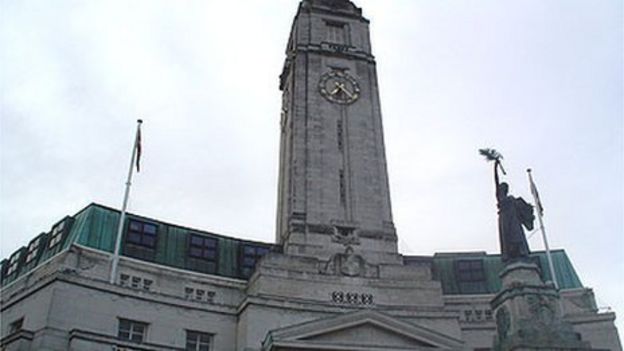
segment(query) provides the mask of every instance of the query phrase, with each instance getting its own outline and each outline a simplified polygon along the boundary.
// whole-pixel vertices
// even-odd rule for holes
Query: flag
[[[539,195],[539,193],[535,184],[532,177],[531,173],[529,171],[530,189],[530,190],[534,198],[536,203],[535,205],[537,209],[537,211],[540,217],[543,217],[543,213],[544,211]]]
[[[136,146],[135,144],[137,154],[136,163],[137,172],[140,172],[140,162],[142,149],[141,140],[141,135],[140,122],[137,131],[136,142]]]

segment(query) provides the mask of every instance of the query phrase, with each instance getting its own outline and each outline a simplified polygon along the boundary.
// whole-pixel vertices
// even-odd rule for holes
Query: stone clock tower
[[[287,49],[287,56],[280,82],[283,98],[277,224],[277,242],[282,245],[288,254],[314,257],[325,259],[349,247],[372,262],[394,262],[398,259],[396,235],[392,217],[375,59],[372,54],[369,32],[369,21],[362,16],[362,10],[347,0],[306,0],[301,3],[293,24]]]

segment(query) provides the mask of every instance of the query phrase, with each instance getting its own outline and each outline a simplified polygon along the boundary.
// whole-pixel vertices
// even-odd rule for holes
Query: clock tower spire
[[[375,59],[372,55],[369,32],[369,21],[363,17],[361,9],[348,0],[303,0],[300,4],[292,28],[287,48],[285,65],[280,80],[280,88],[283,93],[281,125],[280,170],[277,219],[277,242],[283,245],[286,253],[328,259],[332,254],[345,251],[345,246],[361,254],[371,262],[394,262],[397,258],[397,239],[392,218]]]

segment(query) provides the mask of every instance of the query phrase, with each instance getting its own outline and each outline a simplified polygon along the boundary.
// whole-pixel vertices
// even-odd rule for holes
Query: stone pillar
[[[588,342],[582,341],[580,334],[575,332],[571,324],[564,321],[560,298],[559,294],[552,283],[547,284],[543,282],[536,264],[525,262],[515,262],[507,265],[500,275],[502,283],[501,291],[491,300],[491,306],[496,320],[497,332],[494,342],[494,350],[501,351],[576,351],[593,350]]]

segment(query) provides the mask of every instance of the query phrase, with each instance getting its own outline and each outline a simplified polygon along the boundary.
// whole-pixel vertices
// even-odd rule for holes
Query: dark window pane
[[[148,234],[156,234],[157,228],[155,225],[151,224],[144,224],[144,228],[143,231]]]
[[[192,257],[201,258],[202,256],[202,249],[197,247],[191,247],[190,250],[190,256]]]
[[[269,254],[269,249],[263,248],[258,248],[257,251],[257,255],[263,256],[267,254],[268,252]]]
[[[143,334],[144,330],[144,325],[137,323],[135,323],[133,327],[134,327],[133,330],[136,334],[137,333]]]
[[[130,222],[130,223],[127,235],[127,242],[143,246],[150,248],[154,248],[156,244],[157,226],[153,224],[147,223],[143,223],[139,221],[134,220]]]
[[[130,230],[137,231],[141,231],[141,223],[135,221],[131,221],[130,224]]]
[[[143,244],[149,247],[154,247],[155,245],[155,237],[151,236],[144,236],[143,239]]]
[[[216,257],[216,252],[212,250],[204,250],[203,255],[203,257],[207,259],[214,260]]]
[[[191,243],[192,245],[201,246],[203,243],[203,238],[201,237],[196,235],[192,235],[191,238]]]
[[[206,333],[187,331],[186,346],[186,350],[190,350],[194,351],[201,350],[205,350],[210,351],[210,346],[211,334]]]
[[[211,238],[207,238],[206,240],[205,238],[204,245],[205,247],[214,248],[217,246],[217,240]]]
[[[140,233],[133,232],[129,232],[131,233],[128,233],[128,241],[134,243],[140,244],[141,242],[141,237]]]
[[[250,257],[245,257],[243,261],[243,265],[246,266],[251,267],[255,266],[256,260],[254,258]]]
[[[200,258],[208,261],[212,261],[216,260],[217,255],[217,251],[216,251],[218,243],[216,239],[199,235],[191,235],[189,249],[189,256],[195,258]]]
[[[123,340],[127,340],[135,342],[142,342],[145,335],[145,331],[147,324],[140,322],[129,320],[123,319],[119,320],[118,334],[118,338]]]
[[[254,255],[255,253],[255,248],[249,246],[245,246],[244,249],[244,254],[247,255]]]
[[[461,260],[456,262],[456,275],[460,283],[461,282],[484,282],[486,279],[482,260]]]

